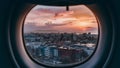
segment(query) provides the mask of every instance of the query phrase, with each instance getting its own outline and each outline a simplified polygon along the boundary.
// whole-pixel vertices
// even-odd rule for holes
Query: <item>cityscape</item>
[[[24,33],[24,37],[26,48],[31,57],[35,60],[39,62],[50,64],[69,64],[79,62],[81,62],[85,60],[91,55],[92,55],[92,54],[95,49],[97,43],[98,35],[96,34],[91,34],[91,32],[85,33],[79,34],[81,33],[58,33],[60,32],[56,33],[44,33],[36,32],[32,32],[30,33]]]
[[[92,55],[95,50],[97,44],[98,38],[98,24],[95,16],[91,10],[87,7],[84,5],[69,6],[69,10],[67,12],[66,7],[67,6],[51,6],[37,5],[28,13],[24,22],[24,31],[23,29],[24,36],[24,40],[26,49],[28,53],[31,58],[39,63],[53,65],[69,64],[80,63],[86,60]]]

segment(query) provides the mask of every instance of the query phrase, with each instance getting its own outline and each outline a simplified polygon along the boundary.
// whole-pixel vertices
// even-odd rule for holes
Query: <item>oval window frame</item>
[[[97,22],[95,23],[97,23],[97,27],[98,31],[96,32],[98,32],[98,36],[97,41],[95,48],[92,53],[93,54],[89,55],[89,57],[88,57],[84,60],[83,61],[74,63],[66,64],[52,65],[47,64],[40,62],[39,62],[30,55],[26,47],[26,45],[24,37],[24,28],[25,20],[27,17],[27,16],[33,8],[37,6],[36,4],[34,7],[30,8],[31,9],[25,17],[24,21],[22,25],[22,36],[24,47],[26,52],[30,58],[32,60],[36,63],[43,66],[48,67],[58,67],[56,68],[60,67],[64,67],[62,68],[67,67],[74,67],[78,65],[80,65],[88,61],[92,56],[93,55],[94,55],[95,52],[97,48],[99,42],[100,30],[100,24],[97,18],[93,12],[92,13],[92,9],[91,11],[86,5],[84,5],[95,17]],[[45,6],[47,5],[43,5],[41,6]],[[75,4],[74,6],[76,6]],[[53,5],[53,7],[54,7],[54,6]],[[59,7],[59,6],[58,5],[58,7]]]
[[[28,58],[27,54],[26,54],[24,49],[23,48],[24,47],[20,47],[23,45],[23,39],[22,41],[21,37],[22,39],[21,34],[19,31],[21,30],[20,23],[22,23],[23,19],[24,21],[23,17],[24,15],[20,14],[24,12],[23,11],[27,10],[25,9],[24,9],[26,5],[22,5],[24,6],[20,6],[23,8],[17,9],[17,11],[18,15],[16,17],[18,18],[13,17],[11,21],[12,22],[13,22],[10,26],[14,26],[12,24],[17,25],[13,27],[9,27],[11,28],[10,31],[12,31],[8,33],[10,33],[10,37],[12,37],[11,42],[12,46],[9,48],[13,49],[10,51],[12,52],[14,57],[13,57],[17,62],[19,64],[23,64],[24,66],[31,67],[41,67],[41,68],[45,65],[41,66],[37,64],[35,63],[34,63]],[[104,13],[104,11],[101,11],[102,7],[101,9],[101,6],[98,5],[95,7],[92,6],[92,8],[96,8],[97,9],[96,7],[98,7],[98,9],[100,9],[99,11],[95,10],[94,10],[99,17],[100,21],[100,24],[102,21],[102,25],[104,26],[100,27],[103,29],[100,29],[100,34],[101,33],[100,35],[102,35],[98,37],[100,37],[99,40],[98,47],[94,55],[93,55],[89,61],[83,64],[77,66],[74,68],[85,67],[87,68],[92,67],[96,67],[98,65],[99,67],[99,64],[97,64],[102,62],[104,61],[97,61],[102,58],[104,59],[108,56],[110,48],[108,49],[106,53],[104,53],[102,52],[106,49],[104,48],[109,46],[108,45],[108,44],[111,45],[110,42],[113,36],[112,35],[111,30],[109,35],[108,34],[110,29],[114,29],[113,28],[111,24],[113,23],[110,23],[110,25],[103,24],[104,23],[106,23],[105,20],[107,18],[102,16],[107,15],[107,14]],[[92,64],[89,64],[90,62],[94,57],[95,60],[96,61]],[[108,43],[106,42],[106,43],[104,42],[107,38],[108,39],[109,36],[110,36]],[[104,45],[106,44],[107,46],[100,45],[102,46],[99,46],[101,42],[103,42],[102,44],[104,43]],[[98,55],[98,56],[95,54],[98,54],[98,53],[101,54],[104,54],[105,56],[104,58],[102,55]],[[104,34],[102,34],[101,31],[102,32],[105,31],[107,32]],[[102,51],[98,50],[98,49],[102,48],[103,47],[103,49],[102,49],[103,51]],[[22,49],[23,51],[20,50],[19,47],[22,48]],[[28,63],[28,61],[31,61],[31,62]],[[16,45],[15,47],[12,45]],[[104,38],[102,41],[103,36]],[[14,13],[13,16],[15,16]],[[15,21],[13,20],[14,18],[15,20]],[[108,11],[105,11],[105,13],[106,12]],[[17,51],[16,53],[14,52]],[[97,62],[99,63],[94,63]],[[29,64],[34,64],[32,65]],[[89,7],[91,7],[90,5]],[[21,9],[21,13],[20,11]],[[22,15],[22,19],[21,17]],[[104,20],[103,18],[104,18],[105,18]],[[19,40],[18,38],[19,36]],[[96,59],[96,55],[97,57]],[[25,61],[26,59],[27,61]],[[101,63],[103,64],[105,63]],[[72,67],[71,65],[70,67]],[[30,5],[29,6],[30,8]],[[27,7],[28,9],[28,6]],[[108,15],[109,16],[109,13]],[[105,28],[102,28],[103,27]],[[104,29],[106,30],[103,30]],[[99,53],[99,52],[100,51],[100,53]],[[20,60],[21,59],[23,60]]]

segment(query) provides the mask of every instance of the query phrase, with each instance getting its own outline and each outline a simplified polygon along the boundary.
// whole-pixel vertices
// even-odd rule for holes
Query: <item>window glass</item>
[[[53,65],[57,65],[62,64],[62,65],[69,64],[78,63],[82,62],[90,57],[94,51],[97,45],[98,37],[98,24],[94,14],[93,13],[93,12],[84,5],[69,6],[69,10],[67,10],[66,6],[48,6],[38,5],[31,9],[31,10],[26,17],[23,28],[23,33],[24,37],[25,47],[29,55],[36,61],[40,63]]]

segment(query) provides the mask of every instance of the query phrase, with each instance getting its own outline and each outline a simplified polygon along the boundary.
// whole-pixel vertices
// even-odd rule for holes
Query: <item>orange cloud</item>
[[[88,32],[88,31],[92,32],[96,32],[98,31],[98,27],[96,19],[93,13],[86,7],[82,5],[77,5],[79,6],[72,6],[70,7],[70,11],[66,11],[65,7],[55,7],[41,6],[37,6],[31,10],[27,16],[25,21],[25,25],[27,25],[27,23],[35,22],[32,24],[34,24],[34,28],[32,29],[38,29],[38,28],[42,29],[43,28],[47,30],[48,29],[53,30],[57,30],[63,32],[61,31],[66,32]],[[27,27],[26,30],[28,29]]]

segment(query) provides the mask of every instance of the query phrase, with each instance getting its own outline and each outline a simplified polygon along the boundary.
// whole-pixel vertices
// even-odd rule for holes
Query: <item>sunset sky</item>
[[[90,33],[98,34],[98,25],[96,19],[94,15],[86,6],[82,5],[73,6],[69,6],[69,11],[66,11],[66,7],[52,6],[44,6],[38,5],[32,9],[28,14],[26,17],[24,27],[24,32],[30,32],[41,31],[52,32],[50,31],[57,32],[65,32],[70,33],[74,32],[79,33],[92,32]]]

